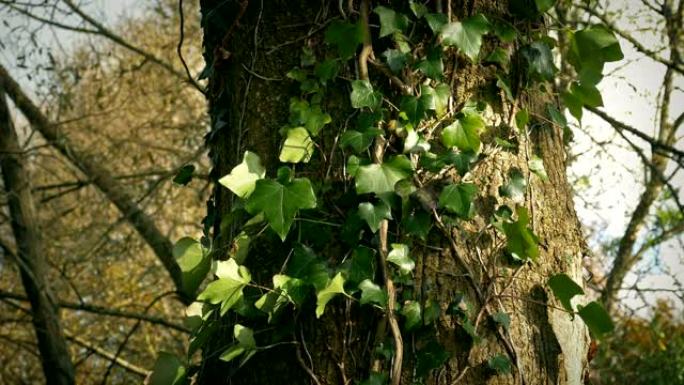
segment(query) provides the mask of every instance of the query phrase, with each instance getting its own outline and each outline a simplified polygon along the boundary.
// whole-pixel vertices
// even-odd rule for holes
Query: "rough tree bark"
[[[484,150],[484,158],[472,174],[479,188],[475,219],[447,237],[435,230],[426,243],[411,250],[416,262],[415,279],[421,301],[436,301],[444,311],[458,293],[465,293],[478,314],[481,306],[465,278],[455,250],[475,273],[475,281],[493,290],[486,313],[505,310],[512,318],[509,332],[500,334],[490,327],[483,327],[482,342],[474,345],[451,317],[442,314],[437,322],[436,339],[451,355],[443,369],[434,370],[425,380],[425,384],[581,384],[586,365],[589,334],[579,318],[560,311],[545,284],[550,275],[563,272],[581,283],[581,261],[585,246],[566,177],[565,152],[562,129],[544,119],[535,119],[533,131],[519,137],[519,151]],[[321,44],[325,22],[345,11],[346,17],[357,17],[347,7],[353,1],[234,1],[202,0],[205,55],[210,71],[208,97],[213,127],[206,140],[214,166],[213,177],[225,176],[239,162],[245,149],[258,153],[271,171],[276,167],[280,139],[278,129],[286,122],[292,83],[276,80],[298,64],[301,47]],[[215,360],[219,350],[229,344],[232,328],[226,327],[205,349],[199,384],[328,384],[355,383],[366,378],[371,368],[372,342],[376,336],[377,317],[353,307],[347,299],[335,299],[320,320],[298,313],[290,331],[297,344],[284,344],[259,353],[241,369]],[[495,268],[494,280],[482,272],[480,258],[489,267],[500,263],[505,242],[488,223],[497,205],[506,202],[497,192],[513,169],[520,170],[529,182],[525,205],[531,213],[531,226],[540,239],[540,262],[519,269]],[[451,84],[456,106],[473,97],[483,97],[496,79],[491,67],[470,63],[450,53],[445,66],[445,83]],[[336,134],[343,131],[350,108],[347,83],[341,80],[329,93],[325,108],[334,116],[328,137],[321,139],[320,153],[330,153]],[[257,246],[246,261],[254,278],[266,280],[281,267],[286,256],[278,253],[285,248],[277,244]],[[436,2],[456,20],[480,11],[509,18],[506,0]],[[228,247],[231,236],[230,227],[220,225],[231,211],[231,192],[218,186],[211,202],[216,247]],[[425,345],[421,335],[404,335],[403,384],[411,384],[416,365],[414,352]],[[486,359],[499,352],[512,358],[514,373],[495,377],[487,370]],[[544,115],[548,95],[529,93],[524,100],[533,118]],[[541,157],[550,180],[544,181],[531,175],[527,161],[535,154]],[[492,141],[499,133],[501,119],[493,116],[483,139]],[[499,97],[498,110],[507,119],[515,112],[517,106]],[[383,74],[370,68],[371,80],[382,82]],[[480,322],[487,324],[489,319],[485,314]],[[428,4],[434,11],[435,1]]]
[[[19,268],[22,283],[31,306],[32,321],[38,342],[41,361],[47,385],[64,385],[74,384],[74,371],[67,345],[60,323],[57,306],[51,294],[46,275],[46,267],[34,205],[31,193],[31,188],[27,170],[23,160],[23,151],[19,144],[8,107],[4,89],[0,83],[0,163],[11,221],[11,226],[16,240],[17,254],[16,262]]]

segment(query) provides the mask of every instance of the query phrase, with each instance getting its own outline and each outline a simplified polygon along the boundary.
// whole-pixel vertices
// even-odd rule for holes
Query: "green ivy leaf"
[[[350,97],[352,106],[354,108],[360,108],[367,107],[373,110],[379,108],[382,102],[382,94],[374,91],[370,82],[366,80],[355,80],[351,82],[352,88],[352,92]]]
[[[189,237],[185,237],[178,240],[173,247],[172,253],[178,264],[182,273],[183,293],[189,297],[194,297],[197,290],[205,278],[211,267],[211,259],[207,256],[199,242]]]
[[[343,133],[340,139],[340,144],[342,148],[350,147],[357,153],[361,153],[367,150],[373,142],[376,137],[382,135],[383,131],[379,129],[372,128],[364,131],[348,130]]]
[[[441,309],[439,304],[435,301],[428,299],[425,304],[424,308],[423,321],[424,325],[429,325],[438,320],[441,313]]]
[[[427,14],[428,10],[427,6],[419,2],[413,1],[415,0],[410,0],[409,2],[409,6],[412,11],[417,18],[421,18]]]
[[[521,55],[526,59],[528,73],[532,78],[545,81],[552,81],[557,70],[553,62],[553,55],[549,46],[542,41],[536,41],[528,45],[521,48]]]
[[[582,101],[578,97],[578,96],[568,91],[561,92],[561,96],[563,103],[567,108],[573,117],[574,116],[580,122],[583,114],[583,105]]]
[[[482,43],[482,36],[486,34],[490,29],[490,24],[483,14],[477,14],[460,21],[447,24],[442,30],[440,34],[441,43],[447,46],[455,46],[469,58],[472,62],[476,62]]]
[[[408,27],[409,19],[404,15],[384,6],[379,6],[374,9],[374,12],[379,16],[381,25],[379,37],[384,37],[392,34],[396,32],[401,33]]]
[[[191,164],[185,165],[180,168],[173,179],[173,183],[185,186],[192,180],[192,177],[195,170],[195,166]]]
[[[524,175],[520,171],[516,170],[512,170],[509,174],[509,182],[499,188],[499,193],[501,196],[510,198],[516,202],[523,202],[527,187],[527,181]]]
[[[243,297],[243,289],[251,280],[251,276],[246,267],[240,266],[231,258],[226,261],[219,261],[217,264],[216,275],[218,279],[210,283],[203,292],[198,295],[198,300],[214,304],[221,304],[221,315],[225,314],[232,307]]]
[[[547,11],[552,8],[556,1],[557,0],[535,0],[535,4],[538,12],[543,13]]]
[[[544,181],[548,181],[549,179],[544,166],[543,160],[536,155],[533,155],[531,159],[528,162],[529,169],[537,176]]]
[[[369,377],[369,378],[360,383],[359,385],[386,385],[388,378],[387,374],[383,373],[380,373],[372,372]]]
[[[501,326],[506,330],[508,330],[510,326],[511,320],[510,316],[506,313],[500,311],[493,314],[492,318],[497,324]]]
[[[358,213],[361,218],[364,219],[373,233],[376,233],[380,226],[381,221],[387,219],[392,219],[390,207],[385,202],[381,201],[374,205],[372,203],[366,202],[359,204],[358,209]]]
[[[329,277],[325,264],[317,257],[311,249],[303,245],[297,245],[294,250],[293,254],[287,266],[286,274],[291,277],[300,279],[306,284],[312,285],[316,291],[320,291],[327,285]]]
[[[426,76],[432,79],[437,80],[442,79],[444,67],[442,59],[442,50],[440,46],[436,46],[429,49],[425,58],[418,62],[416,68],[420,71]]]
[[[325,85],[329,81],[333,80],[339,72],[340,66],[338,60],[334,59],[328,59],[316,64],[314,69],[314,73],[319,79],[321,83]]]
[[[405,219],[405,229],[408,235],[415,236],[425,241],[427,237],[432,226],[432,219],[430,215],[424,211],[420,210],[412,213]]]
[[[386,193],[390,193],[394,191],[394,186],[397,182],[410,176],[412,172],[411,162],[405,157],[400,155],[391,158],[387,162],[380,164],[372,164],[358,167],[355,178],[356,190],[358,194],[373,193],[377,195]]]
[[[406,301],[401,309],[400,314],[404,317],[405,321],[404,326],[405,330],[411,330],[422,323],[421,308],[420,304],[415,301]]]
[[[554,294],[561,304],[568,312],[573,313],[574,311],[571,301],[575,295],[583,295],[584,292],[581,286],[580,286],[566,274],[558,274],[553,276],[548,280],[548,284]]]
[[[515,98],[513,94],[512,89],[510,85],[510,82],[506,76],[502,76],[502,75],[498,73],[496,74],[497,80],[497,84],[496,82],[497,87],[504,91],[504,93],[509,102],[515,102]]]
[[[288,130],[287,133],[287,137],[280,152],[279,159],[281,162],[294,163],[308,163],[310,160],[314,150],[314,144],[306,129],[303,127],[296,127]]]
[[[487,364],[488,367],[496,372],[497,374],[501,375],[510,373],[512,366],[510,360],[504,355],[499,353],[495,355],[488,359]]]
[[[375,252],[374,250],[364,246],[358,246],[353,250],[350,264],[349,265],[347,282],[358,286],[359,283],[367,279],[371,279],[372,280],[375,275]]]
[[[237,343],[223,352],[219,359],[227,362],[231,361],[239,356],[244,354],[243,358],[241,361],[241,366],[256,353],[257,346],[253,335],[253,331],[249,328],[239,324],[235,324],[233,333]]]
[[[266,171],[262,164],[258,155],[249,151],[245,151],[242,162],[237,166],[233,168],[229,174],[219,179],[219,183],[229,189],[235,194],[242,198],[248,198],[254,190],[257,181],[264,178]]]
[[[258,180],[254,191],[247,201],[245,207],[249,213],[255,215],[259,213],[263,213],[271,228],[284,240],[292,224],[297,213],[301,209],[311,209],[316,207],[316,198],[313,189],[309,180],[305,178],[298,178],[290,182],[283,184],[273,180]]]
[[[446,186],[442,191],[439,197],[439,207],[444,208],[462,218],[466,219],[472,217],[474,207],[472,204],[473,199],[477,194],[477,188],[474,184],[468,183],[460,183]]]
[[[421,349],[416,354],[417,358],[416,367],[416,376],[421,378],[426,376],[433,370],[442,367],[448,360],[450,356],[449,352],[446,351],[443,346],[433,339],[432,339]]]
[[[502,68],[507,68],[510,62],[510,55],[508,51],[500,47],[497,47],[486,57],[485,62],[488,63],[494,63],[498,64]]]
[[[385,57],[386,61],[392,72],[397,73],[401,72],[401,71],[405,66],[408,60],[409,56],[397,49],[389,49],[383,52],[383,56]]]
[[[317,293],[317,298],[316,317],[319,318],[324,313],[327,303],[338,294],[345,294],[344,288],[344,284],[345,280],[341,273],[337,273],[337,275],[331,280],[329,282],[326,287],[321,290]]]
[[[622,60],[624,57],[617,39],[612,31],[606,27],[597,25],[576,32],[572,35],[569,43],[570,47],[568,51],[567,59],[574,67],[582,84],[596,84],[602,79],[602,71],[605,63]]]
[[[363,41],[363,31],[360,24],[353,24],[335,19],[326,30],[325,35],[325,41],[330,44],[336,47],[340,56],[344,61],[354,56],[357,48]]]
[[[451,91],[449,85],[443,83],[439,83],[433,88],[427,85],[421,85],[421,99],[425,99],[424,104],[428,110],[434,110],[437,116],[440,117],[446,113],[448,106],[449,99],[451,96]]]
[[[579,308],[578,313],[593,335],[597,338],[601,338],[614,330],[614,325],[609,315],[603,307],[598,302],[593,301],[585,306]]]
[[[410,258],[409,253],[409,247],[404,244],[395,244],[397,243],[391,245],[392,249],[389,253],[387,257],[387,261],[392,263],[399,267],[401,274],[404,275],[409,274],[415,267],[415,262]]]
[[[493,23],[491,24],[493,33],[503,42],[506,43],[514,42],[517,37],[517,33],[513,25],[508,22],[504,20],[499,19],[495,19]]]
[[[539,255],[538,240],[536,236],[527,225],[529,221],[529,216],[526,208],[519,206],[515,209],[518,215],[518,220],[515,222],[502,223],[503,230],[507,237],[507,242],[506,249],[513,257],[524,261],[529,260],[536,261]]]
[[[517,112],[516,111],[515,117],[516,127],[520,130],[524,130],[526,127],[529,121],[529,115],[527,109],[522,109]]]
[[[481,144],[479,136],[480,132],[484,129],[485,125],[483,120],[479,114],[473,113],[466,113],[459,116],[452,124],[443,129],[441,138],[444,145],[450,148],[455,146],[462,151],[466,151],[479,152]]]
[[[564,129],[567,128],[568,124],[564,114],[561,113],[555,106],[550,103],[548,104],[547,105],[547,111],[552,122],[553,122],[560,127]]]
[[[164,352],[159,352],[159,353],[151,374],[145,382],[150,385],[183,385],[186,381],[186,369],[178,357],[170,353]]]
[[[432,31],[435,35],[439,35],[442,31],[444,27],[448,22],[446,14],[440,13],[431,13],[425,15],[425,20],[427,21],[428,25]]]
[[[384,308],[387,304],[388,297],[386,292],[378,285],[374,283],[368,278],[360,283],[358,287],[362,292],[360,300],[360,304],[362,305],[371,303],[376,304]]]

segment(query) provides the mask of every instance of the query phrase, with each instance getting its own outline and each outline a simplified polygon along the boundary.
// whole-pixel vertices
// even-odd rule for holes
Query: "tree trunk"
[[[4,88],[0,84],[0,162],[11,220],[11,224],[17,247],[17,262],[25,291],[31,305],[32,321],[38,342],[38,346],[47,385],[64,385],[74,384],[74,370],[58,315],[58,307],[55,303],[46,280],[46,267],[35,212],[27,170],[23,160],[23,150],[20,146],[7,105]]]
[[[545,93],[524,93],[512,104],[496,88],[493,67],[472,63],[451,51],[445,56],[445,83],[451,85],[454,106],[461,106],[470,99],[492,99],[491,88],[495,89],[486,131],[482,135],[483,143],[493,143],[495,137],[516,136],[517,150],[505,151],[487,146],[469,177],[479,188],[473,219],[448,229],[435,224],[426,241],[412,243],[411,254],[416,261],[413,290],[401,290],[400,306],[408,299],[439,304],[441,312],[432,329],[403,333],[402,384],[420,383],[416,373],[424,363],[418,362],[436,343],[449,353],[444,365],[427,373],[424,384],[581,384],[586,366],[589,335],[581,320],[562,311],[545,284],[551,275],[563,272],[581,283],[581,261],[585,246],[566,177],[563,130],[546,119],[546,103],[553,99]],[[322,50],[324,29],[331,18],[347,17],[355,21],[359,15],[346,7],[353,2],[284,1],[234,1],[202,0],[204,44],[209,77],[208,97],[213,127],[207,138],[215,179],[229,173],[247,149],[260,155],[270,175],[275,175],[281,139],[278,130],[287,123],[289,98],[299,90],[284,75],[299,64],[302,47]],[[342,384],[362,382],[373,371],[391,372],[392,359],[378,358],[378,348],[394,344],[383,314],[344,298],[335,298],[320,319],[313,318],[312,309],[304,308],[280,319],[278,334],[268,342],[289,341],[259,352],[242,367],[221,362],[216,358],[232,339],[232,328],[225,324],[205,348],[199,383],[264,384]],[[539,239],[539,262],[513,267],[504,263],[505,238],[489,223],[497,207],[512,200],[500,196],[499,188],[507,182],[513,170],[521,171],[528,183],[524,204],[531,216],[530,226]],[[331,155],[338,145],[336,137],[347,128],[350,112],[348,82],[340,79],[328,88],[323,106],[332,116],[332,122],[316,140],[319,146],[311,163],[295,169],[304,176],[342,165],[341,155]],[[283,244],[274,236],[253,247],[245,263],[251,270],[254,281],[269,286],[271,276],[279,272],[295,239],[289,238]],[[209,217],[214,219],[214,247],[228,248],[235,231],[229,224],[234,199],[230,190],[218,185],[211,203]],[[480,12],[511,19],[506,0],[491,0],[475,2],[445,1],[430,2],[431,13],[439,6],[456,21]],[[342,262],[346,250],[333,228],[331,237],[314,246],[331,264]],[[463,293],[471,320],[479,328],[476,342],[449,309]],[[509,127],[519,104],[524,102],[532,118],[529,134],[511,134]],[[509,358],[514,369],[509,373],[496,373],[488,363],[497,353]],[[528,164],[533,155],[541,157],[549,180],[543,180],[532,174]],[[371,66],[370,77],[372,83],[392,87],[383,68]],[[315,235],[328,232],[322,226],[298,230],[299,238],[316,243]],[[500,328],[491,320],[498,311],[510,314],[510,328]],[[523,30],[543,27],[543,23],[514,23]],[[355,79],[354,63],[350,61],[344,76]],[[265,322],[253,324],[254,330],[268,330],[273,327]],[[341,180],[331,190],[347,188]],[[378,62],[383,48],[374,48]],[[391,226],[390,237],[396,236]]]

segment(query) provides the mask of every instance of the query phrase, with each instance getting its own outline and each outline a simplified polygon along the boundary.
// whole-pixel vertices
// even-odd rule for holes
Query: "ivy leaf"
[[[329,282],[326,287],[321,290],[317,293],[317,305],[315,313],[318,319],[324,313],[327,303],[338,294],[345,294],[344,287],[344,278],[341,273],[337,273],[337,275],[331,280]]]
[[[360,300],[361,305],[372,303],[376,304],[384,308],[387,304],[388,297],[386,292],[378,285],[374,283],[368,278],[360,283],[358,287],[362,292]]]
[[[401,315],[404,316],[405,320],[404,326],[406,330],[410,330],[420,325],[422,320],[421,313],[421,307],[419,303],[415,301],[406,301],[400,312]]]
[[[428,375],[431,370],[441,367],[448,361],[450,354],[445,350],[443,346],[433,339],[417,352],[416,373],[416,377],[424,377]]]
[[[509,358],[500,353],[495,355],[488,359],[487,364],[488,367],[493,370],[499,375],[506,374],[510,373],[512,365]]]
[[[543,160],[536,155],[533,155],[531,159],[528,162],[529,169],[537,176],[544,181],[548,181],[549,179],[544,166]]]
[[[532,78],[545,81],[552,81],[557,70],[553,62],[553,55],[549,46],[542,41],[536,41],[528,45],[521,48],[521,55],[526,59],[528,73]]]
[[[377,136],[382,135],[383,131],[379,129],[372,128],[364,131],[348,130],[343,133],[340,139],[340,144],[342,148],[350,147],[357,153],[361,153],[368,149],[373,142],[373,141]]]
[[[348,277],[347,282],[357,285],[361,282],[367,279],[371,279],[372,280],[375,274],[375,250],[360,245],[353,250],[350,265],[348,271]]]
[[[527,181],[524,175],[520,171],[516,170],[512,170],[509,174],[509,182],[499,188],[499,193],[501,196],[510,198],[516,202],[520,202],[524,200],[525,193],[527,188]]]
[[[303,127],[296,127],[288,130],[286,139],[281,150],[279,158],[280,162],[297,163],[301,162],[306,163],[310,161],[314,148],[314,144],[306,129]]]
[[[429,49],[425,58],[420,61],[417,65],[416,68],[420,71],[426,76],[432,79],[436,80],[440,80],[443,76],[443,71],[444,67],[442,59],[442,51],[441,47],[437,46]]]
[[[430,215],[424,211],[420,210],[410,214],[405,220],[405,229],[408,235],[415,236],[425,241],[427,237],[432,226],[432,219]]]
[[[427,14],[428,10],[427,6],[419,2],[413,1],[415,0],[410,0],[409,2],[409,6],[412,11],[417,18],[421,18]]]
[[[455,214],[460,217],[466,219],[472,217],[473,209],[472,200],[477,194],[477,188],[474,184],[468,183],[460,183],[446,186],[442,191],[439,197],[439,206],[446,209],[450,212]]]
[[[605,63],[622,60],[624,56],[622,52],[618,41],[613,32],[605,26],[597,25],[576,32],[571,36],[567,58],[570,63],[574,66],[580,80],[583,84],[596,84],[602,79],[602,71]]]
[[[392,249],[387,256],[387,261],[392,263],[399,267],[401,274],[404,275],[409,274],[415,267],[415,262],[410,258],[409,253],[409,247],[404,244],[391,244]]]
[[[513,257],[523,261],[528,260],[536,261],[539,255],[538,240],[536,236],[527,225],[529,221],[529,216],[526,208],[519,206],[515,209],[518,215],[518,220],[515,222],[507,222],[502,224],[503,230],[507,237],[507,242],[506,249]]]
[[[249,328],[239,324],[235,324],[233,333],[237,343],[223,352],[219,359],[227,362],[231,361],[237,357],[244,354],[243,358],[240,365],[242,365],[256,353],[257,346],[253,335],[253,331]]]
[[[609,315],[603,307],[598,302],[593,301],[585,306],[579,308],[578,313],[593,335],[597,338],[601,338],[614,330],[614,325]]]
[[[219,179],[219,183],[232,191],[233,193],[242,198],[247,198],[254,190],[256,182],[264,177],[266,172],[265,168],[262,166],[261,161],[258,155],[249,151],[245,151],[242,162],[237,166],[233,168],[229,174]]]
[[[516,127],[520,130],[524,130],[527,125],[529,121],[529,115],[527,109],[522,109],[517,112],[516,111],[515,117]]]
[[[449,85],[443,83],[439,83],[433,88],[427,85],[421,85],[421,99],[425,98],[427,100],[424,103],[427,109],[434,110],[437,116],[440,117],[446,113],[451,92]]]
[[[439,303],[428,299],[425,304],[424,308],[423,321],[424,325],[428,325],[438,320],[441,313],[441,309]]]
[[[494,63],[498,64],[502,68],[507,68],[510,62],[509,53],[508,51],[500,47],[496,47],[487,57],[485,60],[486,63]]]
[[[455,46],[469,58],[472,62],[476,62],[482,43],[482,36],[490,30],[490,24],[483,14],[477,14],[460,21],[447,24],[442,30],[440,34],[441,43],[447,46]]]
[[[548,280],[548,284],[554,294],[561,304],[568,312],[573,313],[574,311],[571,301],[575,295],[583,295],[584,293],[583,289],[573,280],[567,274],[558,274],[553,276]]]
[[[203,292],[198,295],[198,300],[214,304],[221,304],[220,314],[223,315],[239,301],[243,296],[242,290],[251,280],[251,276],[246,267],[240,266],[231,258],[226,261],[218,261],[217,266],[216,275],[218,279],[210,283]]]
[[[261,311],[269,315],[269,324],[273,320],[275,316],[283,307],[289,303],[297,305],[301,305],[304,301],[308,292],[305,282],[300,279],[281,274],[277,274],[272,277],[273,285],[273,290],[266,293],[255,302],[254,306]]]
[[[570,113],[574,117],[579,121],[581,121],[583,113],[583,105],[582,101],[578,97],[578,96],[568,91],[561,92],[561,96],[563,103]]]
[[[493,314],[492,318],[497,324],[501,326],[506,330],[508,330],[510,326],[511,320],[510,316],[506,313],[500,311]]]
[[[200,243],[194,239],[189,237],[185,237],[178,240],[173,247],[172,253],[178,264],[182,273],[182,284],[184,294],[190,297],[194,297],[197,290],[211,268],[211,260],[205,253]]]
[[[284,241],[297,213],[301,209],[308,209],[315,208],[317,203],[313,189],[309,180],[305,178],[298,178],[290,182],[283,184],[273,180],[261,180],[257,181],[255,189],[253,193],[246,202],[245,208],[251,214],[255,215],[263,212],[270,226],[280,237]]]
[[[513,42],[516,39],[517,35],[516,29],[508,22],[504,20],[499,19],[495,19],[491,26],[493,32],[502,42],[507,43]]]
[[[557,0],[535,0],[535,4],[538,12],[543,13],[547,11],[552,8],[556,1]]]
[[[412,172],[411,163],[406,157],[399,155],[382,164],[372,164],[358,167],[355,178],[356,190],[358,194],[373,193],[377,195],[394,192],[394,186],[397,182],[410,176]]]
[[[180,168],[173,179],[173,183],[185,186],[192,180],[192,177],[195,170],[195,166],[191,164],[189,165],[185,165]]]
[[[425,20],[427,21],[428,25],[434,34],[437,35],[442,31],[444,27],[448,22],[446,14],[440,13],[431,13],[425,15]]]
[[[444,145],[449,148],[455,146],[462,151],[466,151],[479,152],[481,144],[479,134],[483,130],[485,126],[484,122],[480,115],[475,113],[466,113],[459,116],[454,122],[443,130],[441,138]]]
[[[363,41],[363,31],[360,24],[354,24],[338,20],[334,20],[330,25],[325,32],[325,41],[330,44],[336,47],[340,56],[344,61],[354,56],[357,48]]]
[[[334,59],[328,59],[316,64],[314,69],[314,73],[319,79],[321,83],[325,85],[329,81],[334,79],[337,75],[339,71],[340,67],[338,60]]]
[[[547,107],[547,111],[551,120],[552,121],[558,126],[564,129],[567,128],[568,124],[564,114],[561,113],[555,106],[548,102]]]
[[[384,6],[379,6],[374,9],[374,12],[379,16],[381,25],[379,37],[384,37],[392,34],[396,32],[400,33],[408,27],[409,19],[404,15]]]
[[[314,253],[311,249],[303,245],[297,245],[294,249],[293,255],[287,266],[286,274],[291,277],[301,279],[304,283],[312,285],[318,291],[322,290],[327,284],[329,279],[327,270],[325,265]]]
[[[405,66],[408,60],[408,55],[404,53],[397,49],[389,49],[383,52],[383,56],[385,57],[386,61],[392,72],[397,73],[401,72],[401,71]]]
[[[497,87],[504,91],[504,93],[506,97],[510,102],[514,102],[515,98],[513,94],[512,89],[510,85],[510,83],[507,77],[501,75],[501,74],[497,73],[496,75],[497,79],[497,84],[496,82]]]
[[[146,381],[149,385],[183,385],[186,381],[186,369],[178,357],[170,353],[164,352],[159,352],[159,353],[151,374]]]
[[[352,92],[350,97],[352,106],[354,108],[360,108],[367,107],[373,110],[379,108],[382,102],[382,94],[374,91],[370,82],[366,80],[355,80],[351,82],[352,88]]]
[[[367,202],[359,204],[358,209],[358,213],[361,218],[366,221],[372,232],[376,233],[380,226],[381,221],[387,219],[392,219],[390,207],[384,202],[382,201],[375,205],[371,203]]]

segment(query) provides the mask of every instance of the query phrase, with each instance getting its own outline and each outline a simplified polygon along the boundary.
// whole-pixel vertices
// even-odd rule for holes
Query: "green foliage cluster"
[[[325,110],[327,88],[344,82],[339,78],[368,36],[364,21],[334,20],[326,30],[324,57],[308,48],[303,50],[300,65],[286,75],[299,86],[299,93],[290,99],[289,118],[280,131],[283,140],[278,159],[282,165],[270,176],[258,155],[246,150],[242,162],[218,181],[238,197],[234,211],[247,218],[226,260],[213,262],[210,273],[215,278],[197,296],[198,303],[191,307],[193,333],[188,358],[201,348],[213,334],[220,317],[231,311],[245,321],[234,325],[234,343],[222,352],[221,360],[243,362],[275,342],[260,338],[247,325],[250,319],[266,319],[274,325],[287,308],[313,312],[321,318],[332,300],[342,297],[391,317],[399,316],[403,335],[433,330],[435,321],[444,314],[453,317],[475,344],[481,340],[474,323],[473,305],[461,294],[445,310],[432,300],[420,301],[412,296],[415,262],[411,250],[438,226],[446,233],[476,215],[479,186],[467,177],[481,158],[483,135],[489,128],[483,115],[488,104],[476,99],[454,109],[450,87],[444,80],[444,60],[451,53],[476,64],[490,63],[496,70],[496,85],[510,102],[554,80],[557,70],[554,64],[555,40],[539,32],[521,34],[515,25],[497,16],[478,14],[456,21],[448,21],[445,14],[430,13],[425,5],[412,1],[407,9],[374,8],[381,27],[376,37],[387,48],[379,65],[395,76],[411,72],[415,80],[398,93],[366,78],[348,81],[350,106],[356,110],[353,126],[339,136],[339,154],[344,156],[344,167],[317,179],[297,168],[316,159],[319,138],[333,119]],[[604,63],[622,57],[613,34],[599,26],[570,32],[571,49],[567,54],[579,77],[562,96],[571,113],[579,118],[582,106],[601,104],[596,88]],[[513,263],[533,265],[540,258],[539,241],[529,224],[529,213],[524,206],[500,206],[490,223],[506,238],[505,251]],[[285,261],[280,272],[272,276],[270,286],[255,281],[243,263],[251,242],[272,232],[283,242]],[[575,308],[570,300],[584,292],[570,277],[562,274],[551,278],[548,284],[566,310],[581,317],[595,336],[600,337],[613,328],[603,309],[594,302]],[[190,296],[196,293],[215,253],[209,244],[183,239],[177,246]],[[305,225],[313,223],[340,238],[345,246],[342,259],[322,256],[301,232]],[[416,355],[416,382],[446,362],[450,353],[434,339],[423,344]],[[517,172],[500,189],[500,194],[518,203],[525,200],[528,180]],[[554,2],[537,0],[534,7],[519,7],[515,0],[510,11],[529,20],[538,19]],[[512,364],[508,356],[499,354],[488,359],[487,364],[494,374],[510,373]],[[530,114],[522,105],[514,116],[519,135],[529,130]],[[542,159],[534,154],[528,166],[537,178],[548,180]],[[347,210],[341,220],[327,223],[331,210],[331,195]],[[497,327],[508,329],[512,320],[509,314],[499,312],[491,316]],[[335,196],[335,183],[353,181],[354,190]],[[374,372],[363,384],[385,384],[388,375]],[[564,116],[551,104],[548,119],[564,126]],[[495,144],[509,151],[518,147],[507,138],[495,138]],[[390,237],[391,249],[383,257],[382,238]],[[482,62],[480,56],[486,41],[492,49]],[[388,291],[388,279],[398,283],[398,293]],[[511,70],[513,60],[524,69],[520,75]],[[393,230],[390,236],[382,224],[389,220]],[[399,292],[402,302],[391,306]],[[385,150],[384,143],[391,140],[394,145]],[[159,360],[168,361],[173,359],[162,355]]]

